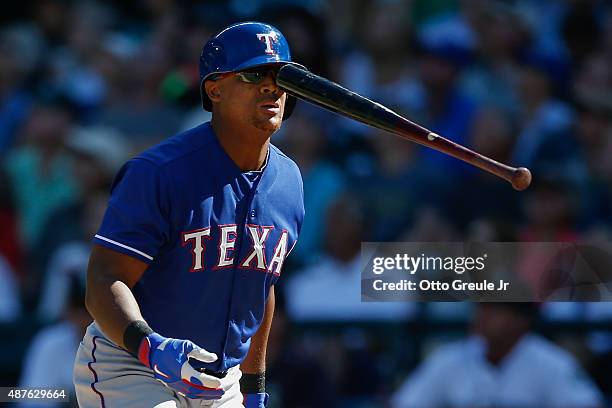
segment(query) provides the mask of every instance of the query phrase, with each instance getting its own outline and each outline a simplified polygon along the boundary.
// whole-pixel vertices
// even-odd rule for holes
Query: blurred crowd
[[[204,41],[230,22],[257,18],[277,26],[289,40],[294,59],[310,69],[392,109],[446,137],[504,163],[531,168],[534,175],[533,187],[518,194],[509,184],[444,155],[301,102],[272,141],[299,164],[304,180],[306,217],[299,240],[284,269],[277,291],[281,295],[270,342],[269,385],[272,407],[590,407],[605,406],[612,397],[612,324],[612,304],[582,303],[546,304],[532,309],[527,320],[523,309],[456,304],[360,303],[359,252],[362,241],[609,241],[612,234],[612,5],[606,0],[350,0],[202,1],[144,0],[138,1],[37,0],[12,4],[0,17],[0,336],[13,338],[0,351],[0,385],[69,386],[73,356],[89,318],[83,306],[84,279],[92,237],[103,215],[113,176],[127,159],[165,138],[209,119],[199,103],[198,59]],[[559,323],[575,324],[575,331],[533,333]],[[452,386],[454,371],[463,381]]]

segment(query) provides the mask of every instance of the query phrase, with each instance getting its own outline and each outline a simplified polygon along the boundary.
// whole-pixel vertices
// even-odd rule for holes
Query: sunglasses
[[[262,82],[271,73],[274,81],[278,72],[278,67],[260,67],[242,71],[236,72],[235,75],[243,82],[251,84],[257,84]]]
[[[274,79],[275,79],[279,68],[273,67],[269,67],[263,66],[233,73],[239,80],[245,83],[252,84],[258,84],[262,82],[271,72]],[[220,74],[211,79],[215,80],[229,74]]]

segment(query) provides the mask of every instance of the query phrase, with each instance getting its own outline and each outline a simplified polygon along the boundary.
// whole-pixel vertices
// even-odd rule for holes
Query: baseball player
[[[304,215],[302,179],[295,163],[270,143],[270,137],[290,114],[296,102],[275,85],[275,73],[283,64],[293,64],[285,37],[272,26],[252,21],[229,26],[206,42],[200,58],[200,84],[203,108],[213,113],[211,121],[177,135],[149,149],[124,165],[114,180],[108,208],[95,238],[88,270],[86,304],[95,321],[90,325],[78,351],[73,376],[80,407],[265,407],[268,397],[265,391],[265,351],[274,308],[274,288],[286,258],[296,242]]]

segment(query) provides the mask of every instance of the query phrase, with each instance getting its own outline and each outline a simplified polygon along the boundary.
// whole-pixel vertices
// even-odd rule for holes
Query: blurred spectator
[[[163,79],[170,66],[171,61],[168,49],[163,49],[154,44],[143,44],[127,50],[126,55],[115,55],[118,59],[117,71],[109,84],[109,95],[104,106],[100,110],[93,123],[99,126],[116,128],[134,143],[138,143],[137,149],[144,148],[173,134],[178,130],[182,119],[181,112],[175,107],[160,98],[160,87]]]
[[[110,190],[112,180],[117,171],[130,156],[131,152],[131,146],[115,129],[98,127],[82,127],[72,130],[66,141],[67,150],[72,160],[72,167],[79,194],[74,200],[55,209],[45,224],[35,245],[37,249],[36,253],[32,256],[30,262],[35,266],[34,270],[38,272],[39,286],[45,278],[44,274],[50,267],[51,256],[63,245],[70,242],[83,242],[88,245],[97,226],[89,227],[92,222],[100,222],[99,218],[84,218],[95,215],[90,212],[91,203]]]
[[[612,55],[612,14],[607,12],[607,16],[604,12],[603,14],[604,24],[604,31],[602,41],[602,45],[601,49],[608,55]]]
[[[310,71],[318,75],[325,77],[329,77],[329,52],[330,47],[328,43],[327,26],[320,16],[303,7],[292,5],[287,6],[278,6],[269,10],[270,22],[280,30],[286,37],[291,47],[292,60],[298,61]]]
[[[496,177],[478,169],[470,169],[469,176],[464,183],[457,183],[450,185],[445,189],[444,212],[460,230],[464,230],[468,224],[477,218],[486,217],[497,219],[504,218],[508,223],[518,221],[520,214],[519,197],[509,183],[502,182]],[[470,131],[468,147],[486,156],[503,163],[508,163],[514,143],[515,126],[508,115],[499,109],[489,108],[483,108],[477,114]]]
[[[350,322],[354,324],[360,321],[398,321],[405,318],[413,312],[413,304],[394,302],[362,302],[360,298],[360,245],[367,227],[363,210],[357,197],[347,193],[334,200],[326,213],[324,235],[324,254],[320,259],[301,271],[296,271],[286,284],[287,313],[295,323],[312,322]],[[381,366],[373,349],[371,336],[359,327],[346,328],[335,336],[328,336],[318,342],[305,334],[304,340],[314,352],[322,357],[339,394],[340,407],[368,407],[376,403],[376,399],[384,390]]]
[[[591,362],[591,371],[597,384],[606,395],[609,402],[612,395],[612,380],[608,374],[612,368],[612,334],[610,330],[603,330],[592,333],[588,338],[588,345],[593,354]],[[609,302],[584,302],[586,303],[576,305],[576,310],[582,306],[586,316],[577,316],[579,319],[584,317],[586,321],[593,322],[606,323],[612,321],[612,304]]]
[[[598,176],[598,172],[602,169],[598,168],[600,152],[604,149],[608,139],[607,131],[612,128],[612,105],[607,106],[596,99],[585,97],[580,99],[576,105],[577,113],[575,121],[575,130],[583,152],[589,169],[594,176]]]
[[[0,165],[0,225],[3,225],[0,229],[0,256],[4,257],[13,269],[16,275],[22,278],[23,268],[22,270],[23,254],[24,250],[22,246],[23,245],[19,231],[19,226],[18,211],[16,207],[11,180],[10,180],[2,167]]]
[[[579,191],[582,198],[578,204],[578,221],[580,226],[587,229],[599,228],[608,221],[612,220],[612,191],[609,187],[612,180],[610,168],[610,159],[612,152],[612,105],[608,107],[594,100],[585,100],[577,104],[577,117],[574,127],[577,139],[580,143],[580,153],[584,160],[587,174]]]
[[[53,321],[59,318],[69,299],[70,282],[75,277],[84,281],[86,277],[86,273],[93,236],[102,220],[109,196],[107,191],[98,191],[86,196],[80,216],[75,218],[79,232],[79,236],[58,246],[49,261],[44,283],[41,289],[40,302],[38,306],[37,314],[41,321]]]
[[[91,247],[82,243],[76,242],[62,245],[51,258],[44,282],[41,289],[40,303],[38,304],[37,313],[42,322],[54,322],[60,317],[64,310],[68,297],[70,288],[70,284],[73,278],[78,278],[84,280]]]
[[[576,63],[580,63],[584,57],[601,45],[602,32],[603,2],[596,0],[586,0],[584,1],[574,1],[570,2],[561,27],[561,33],[572,58]]]
[[[519,241],[526,242],[575,242],[580,238],[574,222],[576,207],[576,201],[572,193],[572,183],[559,174],[548,174],[542,171],[538,180],[534,182],[523,202],[523,209],[525,213],[527,222],[518,235]],[[518,258],[517,272],[536,294],[547,297],[557,284],[546,279],[551,278],[551,249],[555,254],[558,250],[550,246],[547,250],[533,246],[526,246],[521,249],[522,253]]]
[[[406,80],[405,75],[410,66],[406,62],[411,50],[410,38],[411,34],[408,11],[406,5],[399,2],[387,2],[374,0],[367,2],[367,8],[359,17],[361,21],[355,25],[356,32],[354,36],[360,40],[347,45],[355,48],[348,56],[342,66],[341,77],[343,83],[353,90],[363,95],[382,99],[383,103],[390,104],[395,106],[402,105],[397,99],[406,96],[399,92]]]
[[[475,220],[468,225],[466,239],[471,242],[513,242],[517,241],[517,229],[515,225],[504,218],[496,218],[482,217]]]
[[[321,362],[320,355],[309,350],[302,346],[300,342],[291,337],[291,324],[287,317],[284,296],[277,290],[274,315],[274,319],[268,341],[266,380],[266,386],[270,391],[271,398],[268,408],[290,407],[311,408],[325,407],[333,408],[338,406],[336,392],[325,368]],[[304,388],[304,379],[308,379],[308,386]]]
[[[519,163],[523,166],[533,166],[540,159],[545,158],[548,153],[549,159],[558,161],[571,159],[576,149],[574,141],[568,132],[573,119],[573,112],[566,103],[555,98],[552,78],[546,73],[548,68],[543,61],[535,61],[530,65],[522,67],[518,86],[520,101],[519,119],[524,126],[519,133],[513,155],[513,163]],[[555,150],[547,152],[546,148]]]
[[[62,43],[65,39],[66,30],[69,28],[68,19],[70,15],[70,5],[66,2],[55,0],[42,0],[33,4],[30,12],[30,16],[36,26],[41,32],[46,41],[50,47],[56,46]]]
[[[131,146],[119,132],[112,128],[92,127],[81,127],[73,130],[66,142],[68,151],[72,154],[74,163],[74,170],[82,197],[86,197],[93,192],[102,189],[110,189],[112,179],[132,153]]]
[[[8,322],[15,321],[21,316],[21,302],[19,288],[15,274],[10,266],[6,261],[2,255],[0,255],[0,322]]]
[[[415,221],[411,228],[410,228],[403,233],[399,242],[438,242],[451,241],[456,239],[460,236],[448,219],[441,214],[439,210],[427,206],[418,210],[415,214]]]
[[[100,66],[104,58],[103,41],[104,36],[111,23],[110,12],[100,2],[81,2],[74,5],[64,17],[67,21],[62,33],[62,45],[54,49],[48,62],[49,78],[49,83],[45,84],[45,92],[64,96],[69,101],[78,118],[78,122],[83,123],[90,121],[95,112],[100,108],[107,95],[107,84]]]
[[[411,142],[379,130],[374,130],[369,133],[368,141],[374,153],[374,167],[370,173],[355,179],[353,183],[355,189],[359,191],[367,214],[371,217],[364,237],[370,241],[380,242],[397,240],[404,230],[411,227],[413,223],[418,222],[417,211],[425,205],[439,206],[443,201],[443,193],[452,184],[445,178],[448,176],[420,157],[418,146]]]
[[[475,61],[466,68],[461,80],[461,85],[465,92],[476,100],[479,105],[501,108],[509,114],[516,115],[520,107],[516,90],[518,84],[520,67],[518,57],[526,46],[528,42],[529,34],[528,27],[520,16],[510,8],[498,1],[462,1],[462,14],[466,22],[476,37]]]
[[[27,58],[27,54],[18,47],[30,45],[19,40],[19,34],[15,31],[11,31],[7,29],[0,32],[0,157],[4,156],[15,144],[16,138],[30,111],[32,101],[25,89],[24,78],[31,67],[32,62]]]
[[[526,219],[526,224],[519,236],[520,241],[533,242],[573,242],[579,237],[574,222],[576,198],[572,194],[572,183],[562,174],[546,174],[546,170],[539,172],[539,177],[529,189],[523,202],[523,209]]]
[[[184,28],[185,32],[180,41],[181,46],[175,51],[177,62],[177,66],[165,76],[161,84],[161,91],[164,99],[188,111],[181,121],[180,130],[187,130],[211,119],[211,113],[202,109],[200,98],[200,86],[199,69],[196,58],[201,52],[203,39],[213,36],[212,28],[197,22],[192,22]]]
[[[77,406],[72,379],[72,374],[75,356],[78,345],[84,334],[87,326],[91,323],[91,318],[85,307],[84,301],[85,295],[85,283],[81,276],[74,275],[70,277],[69,290],[69,301],[63,313],[62,321],[54,325],[46,327],[39,332],[33,339],[25,356],[21,378],[19,383],[20,387],[39,387],[47,389],[65,389],[69,394],[69,398],[73,406]],[[66,403],[45,401],[41,404],[32,401],[23,403],[20,407],[48,407],[52,406],[63,407]]]
[[[471,57],[471,50],[463,44],[450,41],[433,40],[424,37],[421,41],[421,53],[418,64],[418,75],[410,91],[414,97],[408,105],[407,110],[412,118],[429,129],[460,144],[465,145],[478,107],[477,102],[462,89],[459,82],[460,76]],[[437,168],[438,172],[444,172],[450,181],[460,182],[468,166],[457,160],[448,160],[436,150],[426,148],[421,150],[424,158]]]
[[[21,146],[11,151],[6,157],[5,166],[14,190],[16,207],[19,211],[20,232],[29,251],[39,238],[43,228],[54,210],[61,206],[74,200],[77,193],[73,174],[70,168],[70,159],[65,152],[65,140],[70,131],[71,123],[71,116],[64,106],[55,104],[39,106],[33,111],[23,132]]]
[[[392,302],[387,303],[361,302],[360,297],[361,290],[360,267],[360,248],[367,226],[364,212],[357,198],[347,193],[337,198],[331,205],[325,218],[324,241],[325,252],[322,258],[302,271],[296,271],[286,284],[288,316],[297,321],[337,321],[382,320],[393,321],[407,316],[411,311],[412,305],[408,303]]]
[[[373,0],[365,2],[364,12],[358,14],[354,27],[355,33],[347,47],[346,54],[337,64],[335,73],[342,85],[362,95],[405,112],[414,98],[409,75],[413,65],[410,61],[412,32],[409,21],[408,7],[405,2],[390,2]],[[341,131],[363,135],[368,128],[357,122],[346,119],[340,119]]]
[[[609,187],[612,186],[612,160],[609,159],[612,157],[612,124],[606,131],[603,137],[603,143],[595,162],[596,169],[593,180],[594,184],[594,200],[597,208],[590,207],[591,213],[589,213],[594,221],[591,226],[595,228],[599,226],[607,226],[608,229],[612,228],[612,189]]]
[[[542,337],[531,333],[532,326],[537,313],[537,305],[524,303],[479,303],[473,321],[474,334],[465,340],[444,346],[435,352],[409,377],[392,398],[392,406],[397,408],[460,407],[527,407],[582,408],[603,406],[602,395],[570,354]]]
[[[573,85],[573,93],[578,100],[593,104],[597,104],[609,110],[611,109],[612,85],[612,63],[608,54],[602,53],[593,53],[586,57],[582,64],[578,66],[578,68]]]
[[[558,65],[566,69],[568,64],[571,62],[569,52],[564,44],[561,31],[561,27],[566,16],[571,6],[571,2],[543,1],[526,1],[524,2],[518,2],[513,4],[517,12],[524,20],[528,27],[531,53],[552,60],[557,61]],[[546,15],[546,19],[541,17]]]

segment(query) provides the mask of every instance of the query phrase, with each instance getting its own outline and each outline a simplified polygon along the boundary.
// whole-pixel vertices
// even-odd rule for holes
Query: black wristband
[[[127,351],[136,357],[138,357],[138,350],[143,339],[150,334],[154,332],[148,325],[145,321],[140,320],[129,323],[124,332],[123,338],[123,342]]]
[[[241,392],[245,394],[265,393],[265,372],[262,373],[252,374],[242,374],[240,381],[240,386]]]

